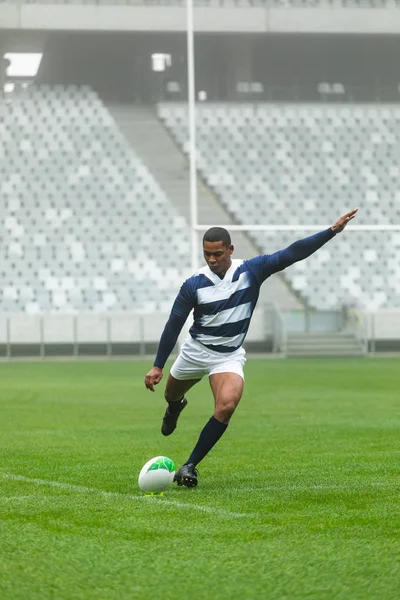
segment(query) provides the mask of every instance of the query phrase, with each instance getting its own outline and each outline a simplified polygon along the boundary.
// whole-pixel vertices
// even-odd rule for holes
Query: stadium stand
[[[169,310],[171,301],[188,265],[188,233],[185,219],[178,214],[167,197],[121,133],[104,105],[90,88],[34,86],[12,99],[0,124],[0,193],[3,215],[2,226],[3,262],[0,268],[3,286],[0,298],[0,309],[5,312],[68,312],[81,311]]]
[[[206,182],[215,189],[222,201],[239,223],[275,225],[316,225],[328,223],[348,209],[358,205],[362,208],[357,219],[358,224],[400,224],[400,193],[398,189],[400,154],[400,107],[343,105],[326,106],[316,105],[262,105],[198,105],[197,116],[198,166]],[[400,232],[353,231],[347,233],[345,238],[324,248],[305,262],[297,264],[284,273],[290,283],[313,307],[321,309],[336,308],[345,304],[371,309],[400,305],[400,266],[392,253],[400,248]],[[160,104],[159,115],[183,149],[188,151],[187,106],[178,104]],[[265,252],[274,251],[305,235],[301,232],[253,232],[252,237]]]

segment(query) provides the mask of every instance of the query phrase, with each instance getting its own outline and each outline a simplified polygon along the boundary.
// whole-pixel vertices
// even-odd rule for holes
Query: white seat
[[[399,193],[397,189],[399,142],[394,132],[400,132],[400,107],[341,105],[307,106],[261,105],[202,105],[197,106],[197,124],[199,153],[202,158],[201,168],[208,183],[215,188],[223,204],[244,224],[310,224],[329,223],[349,207],[345,199],[363,207],[357,218],[358,224],[376,222],[376,207],[379,206],[379,222],[383,224],[396,222],[400,224]],[[398,234],[357,232],[330,243],[325,254],[318,252],[307,260],[307,269],[299,280],[295,266],[285,271],[284,276],[295,286],[301,285],[302,296],[316,308],[333,308],[344,302],[355,302],[367,308],[372,302],[381,306],[395,305],[399,303],[393,272],[393,264],[389,262],[397,245]],[[161,105],[159,114],[178,142],[187,149],[187,107],[174,104],[172,119],[167,105]],[[293,231],[292,233],[281,232],[269,237],[264,232],[252,232],[252,238],[268,253],[307,234]],[[340,282],[343,265],[355,262],[360,264],[360,275],[356,286],[352,278],[343,280],[349,284],[333,288],[330,294],[324,293],[332,280]],[[378,255],[382,274],[379,286],[368,271],[369,265],[375,269]],[[370,296],[371,285],[377,294]]]
[[[25,310],[32,312],[47,310],[112,310],[129,305],[129,310],[146,310],[146,304],[150,299],[158,305],[165,296],[160,284],[163,276],[151,277],[143,265],[150,259],[157,265],[170,265],[173,250],[154,244],[154,226],[167,233],[171,239],[179,239],[183,247],[189,247],[188,230],[185,220],[179,216],[156,181],[118,129],[108,110],[95,93],[87,87],[42,86],[29,88],[18,100],[9,104],[4,120],[0,125],[0,194],[4,200],[4,224],[8,251],[2,266],[10,279],[2,278],[3,289],[8,289],[0,297],[0,310]],[[186,253],[180,260],[181,270],[169,277],[168,297],[171,302],[184,277],[183,273],[188,265],[188,258]],[[133,290],[141,286],[143,293],[139,294],[137,303],[123,295],[127,281]],[[141,268],[129,270],[130,261],[134,261],[138,248],[142,253]],[[16,289],[32,290],[26,294],[21,305]],[[42,163],[51,157],[51,163],[44,168]]]

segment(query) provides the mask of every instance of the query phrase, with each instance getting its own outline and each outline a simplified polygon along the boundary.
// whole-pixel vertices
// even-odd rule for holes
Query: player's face
[[[225,247],[222,241],[214,242],[205,241],[203,245],[203,251],[204,257],[208,265],[212,272],[218,275],[224,275],[231,265],[231,256],[234,249],[232,245],[226,246]]]

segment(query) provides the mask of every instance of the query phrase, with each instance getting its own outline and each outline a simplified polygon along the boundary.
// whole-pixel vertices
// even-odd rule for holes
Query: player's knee
[[[233,400],[228,400],[218,404],[215,410],[215,415],[214,415],[216,419],[223,423],[228,424],[237,406],[237,402]]]
[[[173,402],[178,401],[182,398],[179,397],[179,394],[174,393],[174,391],[170,389],[166,388],[164,392],[164,397],[167,402]]]
[[[166,388],[164,392],[164,397],[167,402],[170,402],[174,401],[174,395],[170,392],[172,391]]]

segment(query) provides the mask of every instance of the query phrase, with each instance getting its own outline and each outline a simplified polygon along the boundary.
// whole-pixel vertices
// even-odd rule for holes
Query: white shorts
[[[244,379],[243,368],[246,359],[246,355],[245,351],[242,347],[231,353],[218,353],[207,348],[197,341],[190,337],[183,343],[180,353],[171,368],[170,372],[173,377],[179,380],[200,379],[205,375],[209,376],[213,374],[227,372],[236,373]]]

